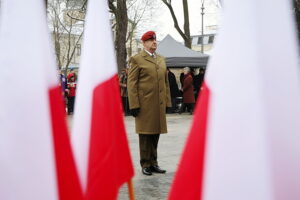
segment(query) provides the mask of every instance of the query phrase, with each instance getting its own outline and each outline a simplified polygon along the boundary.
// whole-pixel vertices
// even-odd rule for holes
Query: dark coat
[[[168,77],[170,89],[171,97],[174,98],[180,96],[180,92],[179,91],[178,86],[175,75],[170,70],[168,73]]]
[[[135,119],[136,127],[136,132],[140,134],[152,134],[167,133],[166,114],[166,107],[171,107],[171,102],[169,85],[167,76],[167,72],[165,60],[162,56],[158,55],[154,58],[150,56],[147,52],[143,51],[142,52],[130,58],[130,68],[129,68],[127,84],[128,92],[129,103],[130,109],[140,108],[140,112]]]
[[[194,76],[193,78],[193,82],[194,90],[198,92],[196,93],[198,93],[200,89],[204,78],[204,74],[203,73],[199,73],[199,74]]]
[[[193,83],[193,79],[191,75],[189,74],[188,74],[184,76],[183,81],[183,89],[182,87],[183,93],[183,103],[195,103],[194,90]]]
[[[183,71],[180,75],[180,78],[181,88],[183,88],[183,82],[184,78],[184,74]]]

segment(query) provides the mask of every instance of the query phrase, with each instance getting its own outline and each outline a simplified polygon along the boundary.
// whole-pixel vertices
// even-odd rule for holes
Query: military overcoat
[[[167,133],[166,114],[166,107],[171,107],[170,90],[168,81],[167,74],[165,59],[157,53],[155,57],[150,56],[147,52],[143,50],[143,51],[130,58],[129,64],[130,66],[128,74],[128,78],[127,83],[129,103],[130,109],[140,108],[140,112],[135,119],[136,127],[136,132],[139,134],[150,134]]]

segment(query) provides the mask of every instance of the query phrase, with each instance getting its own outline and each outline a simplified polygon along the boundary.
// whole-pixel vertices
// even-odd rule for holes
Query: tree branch
[[[167,1],[169,0],[162,0],[162,1],[168,8],[170,12],[174,22],[174,26],[175,28],[179,33],[184,40],[187,40],[187,37],[186,36],[181,29],[178,24],[178,21],[176,17],[175,13],[171,4],[171,0]]]
[[[67,16],[71,18],[72,20],[83,21],[84,23],[85,20],[77,18],[72,16],[68,13],[67,12]]]
[[[117,10],[116,6],[114,4],[114,0],[108,0],[108,4],[110,11],[111,12],[115,14],[116,14]]]

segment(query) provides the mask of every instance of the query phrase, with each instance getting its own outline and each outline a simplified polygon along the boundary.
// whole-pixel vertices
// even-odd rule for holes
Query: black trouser
[[[142,168],[159,165],[158,164],[157,159],[157,148],[160,135],[161,134],[139,134],[139,139],[140,157],[140,163]]]
[[[71,112],[73,113],[74,109],[75,96],[71,97],[69,95],[68,100],[68,113],[72,113]]]
[[[171,97],[171,99],[172,107],[171,107],[166,110],[168,114],[173,113],[175,112],[176,108],[176,97]]]
[[[176,97],[171,97],[172,106],[172,110],[170,111],[175,112],[177,108],[176,105]]]
[[[122,101],[123,109],[124,114],[127,115],[129,114],[129,108],[128,97],[122,97]]]
[[[193,111],[194,107],[194,103],[183,103],[181,109],[180,108],[180,113],[184,112],[185,110],[186,107],[187,109],[191,114]]]

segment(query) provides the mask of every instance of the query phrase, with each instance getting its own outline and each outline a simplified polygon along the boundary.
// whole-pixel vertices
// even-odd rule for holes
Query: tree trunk
[[[190,32],[189,17],[189,13],[187,0],[183,0],[183,4],[184,18],[184,32],[186,36],[184,42],[185,40],[185,46],[189,48],[191,48],[191,41]]]
[[[126,67],[126,60],[127,56],[126,45],[126,40],[128,21],[127,8],[126,4],[126,0],[117,0],[117,8],[115,14],[117,26],[116,27],[116,52],[118,68],[119,72],[124,68]]]

